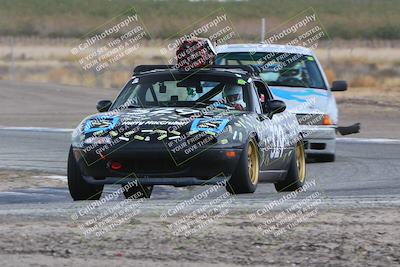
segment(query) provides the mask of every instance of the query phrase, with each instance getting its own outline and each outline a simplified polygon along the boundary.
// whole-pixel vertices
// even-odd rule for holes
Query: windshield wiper
[[[223,109],[235,109],[234,106],[231,105],[227,103],[220,103],[216,104],[216,102],[211,103],[197,102],[196,101],[196,105],[194,107],[200,106],[201,105],[205,107],[213,106],[214,108]]]
[[[144,106],[136,105],[130,105],[125,108],[146,108]]]
[[[224,109],[234,109],[236,108],[232,105],[227,103],[220,103],[216,105],[215,104],[215,108]]]
[[[206,107],[212,104],[201,102],[195,102],[195,105],[192,107],[202,106]]]

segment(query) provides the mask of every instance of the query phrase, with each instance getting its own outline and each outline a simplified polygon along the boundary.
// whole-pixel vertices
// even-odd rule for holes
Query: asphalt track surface
[[[400,142],[385,140],[360,140],[343,138],[337,142],[337,160],[332,163],[307,163],[307,181],[315,181],[317,187],[313,189],[322,192],[330,205],[350,205],[361,204],[368,206],[375,204],[400,204]],[[28,129],[0,129],[0,169],[35,170],[56,174],[65,177],[66,173],[66,162],[70,141],[70,133],[68,129],[61,129],[57,131],[37,130],[32,130]],[[45,204],[54,205],[67,204],[72,202],[67,188],[51,188],[42,187],[13,190],[9,192],[0,192],[0,204],[4,205],[23,204]],[[199,187],[179,188],[160,186],[154,189],[151,200],[156,202],[168,200],[180,199],[182,195],[189,196],[197,191]],[[277,194],[272,184],[260,184],[254,194],[250,194],[238,196],[237,201],[247,204],[262,202],[277,198]],[[112,191],[116,188],[108,187],[105,192]]]

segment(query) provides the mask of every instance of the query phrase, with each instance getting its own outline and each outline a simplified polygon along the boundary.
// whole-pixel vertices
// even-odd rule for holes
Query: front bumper
[[[301,130],[303,134],[305,142],[305,152],[308,154],[335,154],[336,148],[336,128],[331,126],[310,126],[301,126]]]
[[[229,179],[235,169],[241,154],[242,148],[211,148],[201,151],[190,158],[181,161],[183,155],[173,155],[167,150],[162,151],[153,149],[139,150],[135,149],[123,148],[115,151],[105,156],[100,156],[93,151],[91,152],[83,153],[82,149],[74,148],[74,154],[84,178],[88,183],[97,184],[125,184],[136,181],[144,185],[173,185],[178,186],[208,184],[214,184],[223,180]],[[119,170],[112,169],[112,163],[118,163],[122,166]],[[225,152],[231,152],[229,156]]]

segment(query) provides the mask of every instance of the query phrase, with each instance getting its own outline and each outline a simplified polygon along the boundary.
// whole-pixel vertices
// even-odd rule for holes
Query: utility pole
[[[260,42],[263,43],[265,42],[265,33],[266,29],[265,25],[266,27],[265,23],[266,25],[266,20],[265,18],[261,18],[261,38]]]
[[[11,57],[10,58],[11,62],[9,70],[10,80],[15,81],[15,50],[14,52],[15,41],[13,36],[11,36],[10,39]]]

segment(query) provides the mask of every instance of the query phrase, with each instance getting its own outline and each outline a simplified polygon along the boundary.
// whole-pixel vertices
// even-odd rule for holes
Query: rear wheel
[[[127,189],[123,191],[124,195],[126,199],[133,199],[146,198],[150,198],[153,188],[153,186],[144,186],[140,185],[138,186],[130,187]]]
[[[68,186],[70,194],[74,201],[83,200],[96,200],[100,199],[103,189],[103,185],[96,185],[87,183],[83,178],[79,167],[73,154],[72,146],[69,151],[67,177],[68,175]]]
[[[301,141],[296,144],[294,151],[295,152],[292,156],[288,172],[286,177],[283,181],[275,183],[275,187],[278,192],[285,191],[294,191],[302,187],[305,181],[306,172],[305,159],[305,154],[304,145],[302,141]]]
[[[226,186],[227,191],[228,191],[232,194],[253,193],[256,189],[258,183],[259,173],[259,160],[258,149],[256,143],[254,139],[250,139],[245,147],[239,160],[238,165],[230,180],[228,182]]]

